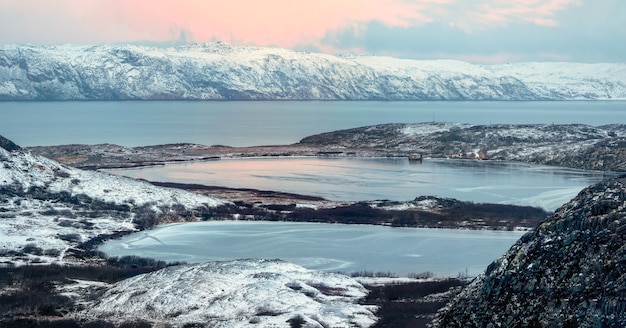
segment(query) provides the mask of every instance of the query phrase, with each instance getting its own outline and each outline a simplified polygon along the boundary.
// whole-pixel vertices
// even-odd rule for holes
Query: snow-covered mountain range
[[[274,48],[232,46],[219,42],[166,48],[158,48],[134,45],[101,45],[87,46],[71,45],[49,46],[9,45],[0,47],[0,100],[88,100],[165,99],[198,100],[205,99],[228,100],[489,100],[561,100],[584,99],[626,99],[626,63],[610,63],[589,64],[558,62],[540,62],[493,65],[476,65],[453,60],[412,60],[373,56],[336,56]]]

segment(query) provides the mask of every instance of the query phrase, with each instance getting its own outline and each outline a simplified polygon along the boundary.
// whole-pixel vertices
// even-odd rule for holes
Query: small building
[[[420,153],[416,153],[418,154],[410,154],[408,157],[409,161],[417,161],[421,162],[422,160],[422,154]]]

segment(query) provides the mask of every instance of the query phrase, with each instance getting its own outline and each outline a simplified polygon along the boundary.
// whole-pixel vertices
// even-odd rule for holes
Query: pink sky
[[[324,37],[349,30],[354,39],[367,32],[372,21],[390,28],[414,28],[435,24],[449,27],[470,36],[514,25],[557,28],[570,22],[563,21],[562,14],[593,0],[315,0],[175,0],[49,0],[45,1],[25,0],[0,0],[0,44],[17,43],[51,44],[68,43],[94,44],[99,43],[148,41],[155,42],[173,42],[179,40],[183,33],[187,42],[206,42],[219,40],[234,44],[251,44],[264,46],[295,47],[310,47],[329,52],[349,52],[352,48],[324,43]],[[603,7],[602,2],[614,4],[621,0],[596,1],[594,7]]]
[[[48,40],[55,43],[64,42],[123,42],[143,40],[168,41],[179,37],[181,29],[185,31],[197,42],[220,40],[228,42],[289,47],[322,39],[327,32],[347,28],[363,28],[363,24],[370,21],[378,21],[390,26],[417,26],[434,21],[444,21],[469,31],[520,20],[542,25],[558,25],[553,17],[555,13],[575,4],[576,0],[485,0],[481,1],[453,0],[327,0],[307,1],[285,0],[226,0],[222,1],[190,0],[67,0],[45,1],[21,0],[0,0],[0,7],[6,16],[12,15],[17,23],[22,22],[23,27],[12,31],[29,42],[44,43]],[[5,29],[2,34],[11,33]]]

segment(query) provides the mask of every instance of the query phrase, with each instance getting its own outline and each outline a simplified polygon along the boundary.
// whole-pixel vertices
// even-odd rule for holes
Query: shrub
[[[301,315],[299,314],[293,317],[286,321],[289,323],[290,327],[291,328],[301,328],[306,322],[305,318]]]
[[[35,244],[29,243],[22,248],[22,252],[26,254],[38,255],[42,255],[43,253],[43,249],[39,247],[38,248]]]

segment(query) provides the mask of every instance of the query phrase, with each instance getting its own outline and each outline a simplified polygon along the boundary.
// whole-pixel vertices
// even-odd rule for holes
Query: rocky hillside
[[[581,124],[558,125],[552,124],[519,125],[509,124],[475,125],[451,123],[417,123],[415,124],[387,124],[330,132],[303,138],[297,145],[324,147],[339,153],[354,149],[367,150],[394,155],[407,155],[413,153],[421,153],[425,156],[492,159],[561,166],[582,169],[613,171],[626,171],[626,125],[618,124],[595,127]]]
[[[22,150],[12,142],[0,137],[0,237],[0,265],[39,263],[65,263],[79,260],[80,254],[79,245],[107,235],[135,231],[164,221],[191,220],[205,216],[209,218],[216,208],[226,203],[217,199],[181,190],[159,187],[143,182],[99,172],[79,170]]]
[[[564,205],[534,231],[521,238],[503,257],[496,261],[439,314],[436,323],[438,327],[626,327],[626,176],[603,182],[583,190],[576,198]]]
[[[293,100],[561,100],[584,99],[626,99],[626,64],[524,63],[501,65],[477,65],[451,60],[410,60],[371,56],[335,56],[273,48],[247,47],[234,47],[220,42],[182,46],[173,48],[158,48],[130,45],[112,45],[80,46],[74,45],[52,46],[11,45],[0,47],[0,100],[111,100],[144,99]]]

